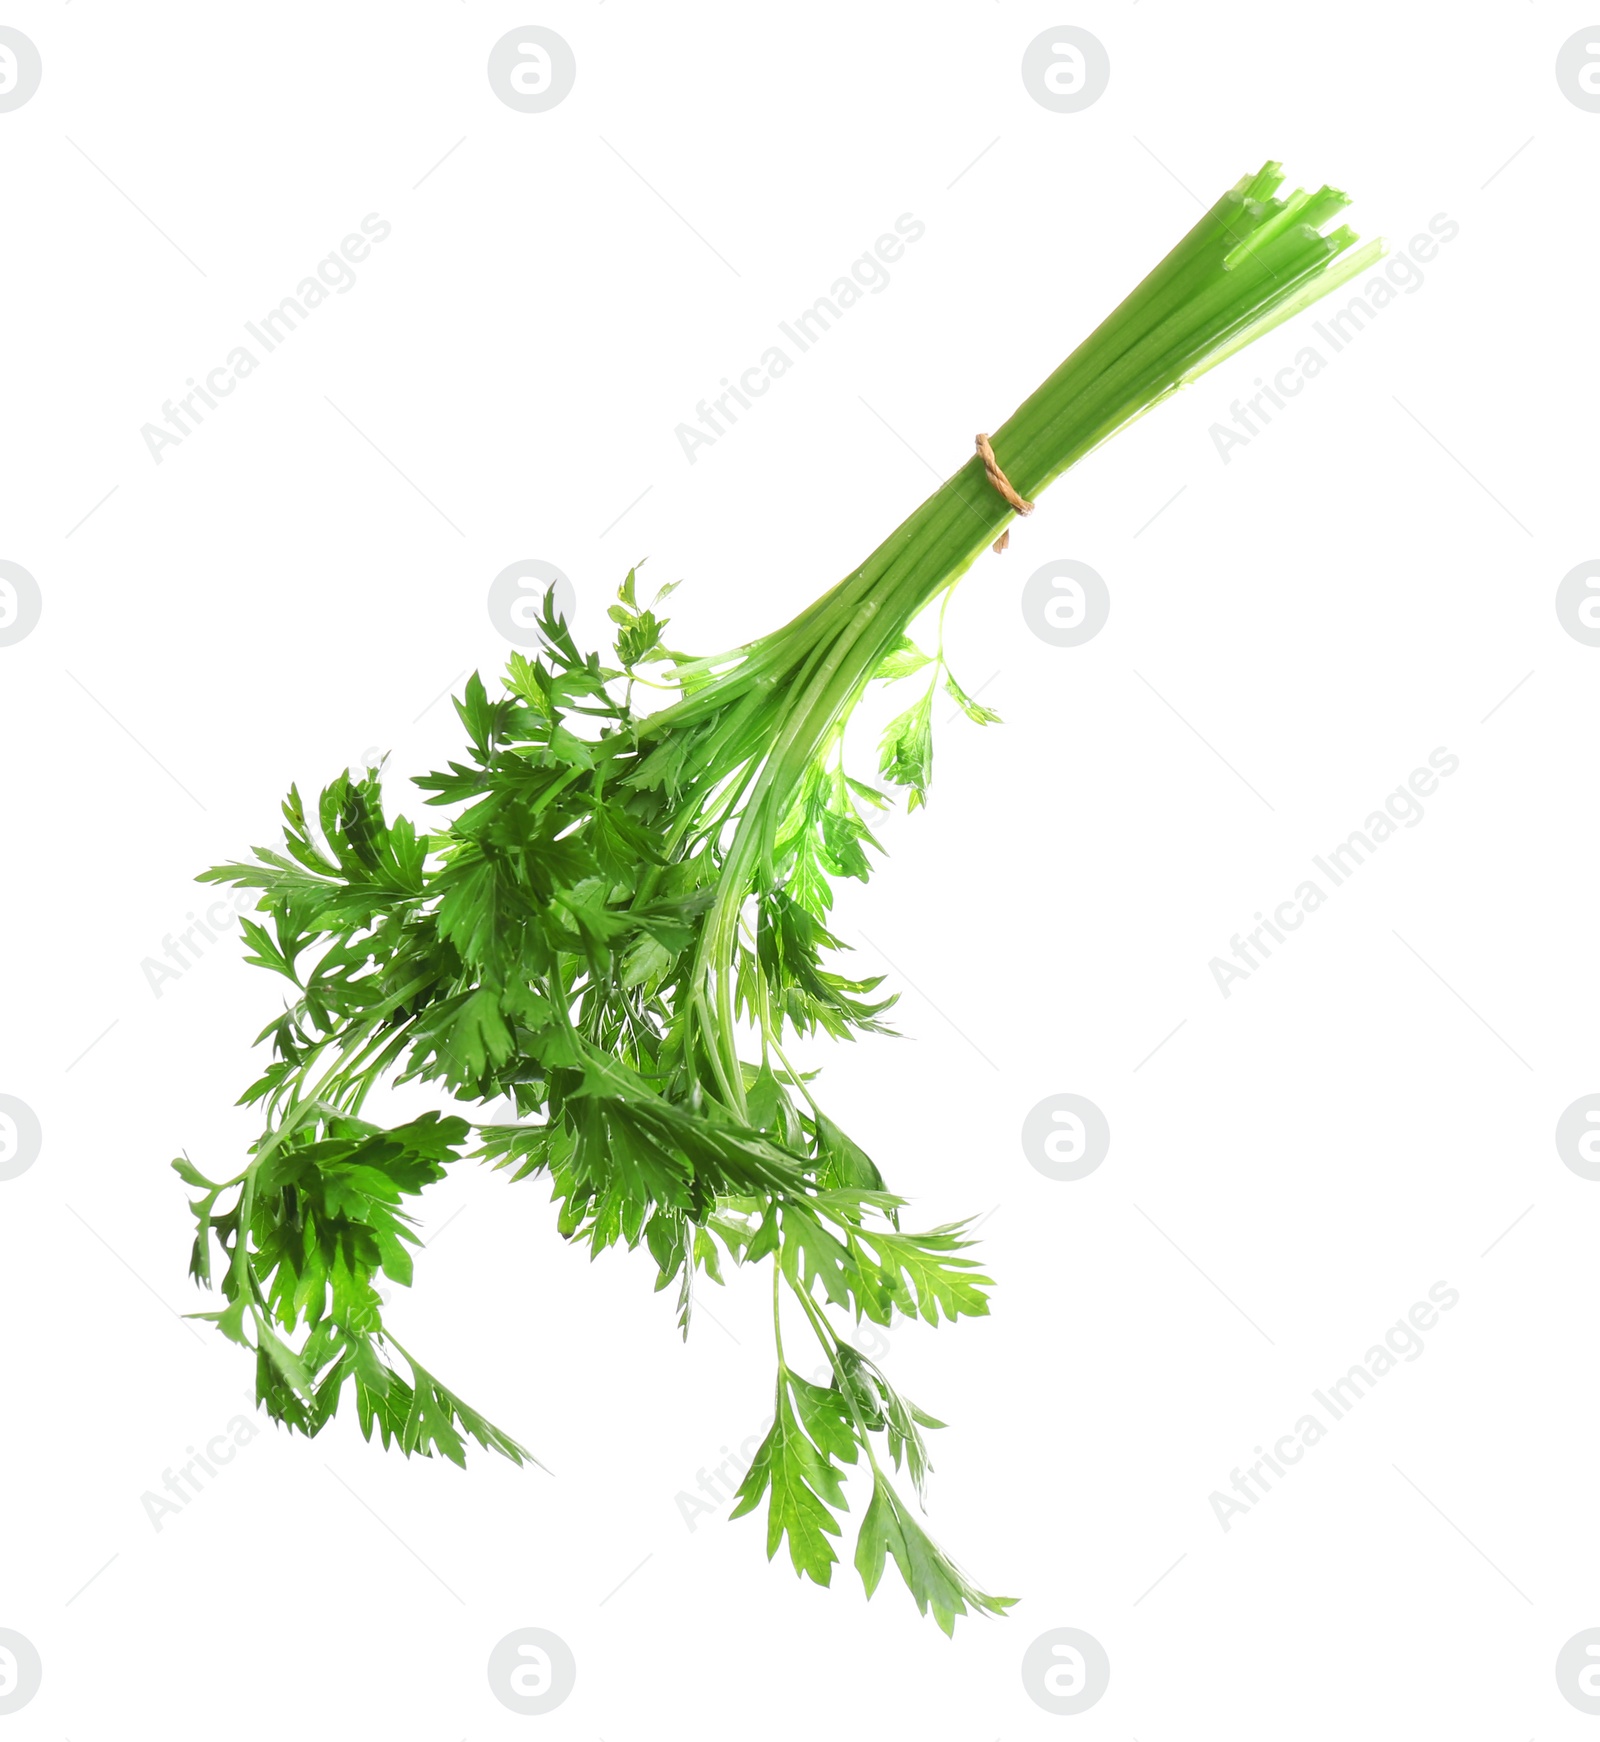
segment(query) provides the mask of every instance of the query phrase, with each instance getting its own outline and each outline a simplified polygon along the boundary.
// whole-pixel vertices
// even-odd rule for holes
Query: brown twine
[[[1021,517],[1033,512],[1034,503],[1022,497],[1012,485],[999,465],[987,434],[979,433],[975,440],[976,450],[983,463],[987,479],[1010,507]],[[998,555],[1008,548],[1011,533],[1007,527],[991,547]]]

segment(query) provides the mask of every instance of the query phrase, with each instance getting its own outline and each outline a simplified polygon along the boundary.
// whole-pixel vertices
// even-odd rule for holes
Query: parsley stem
[[[780,1284],[782,1280],[782,1264],[775,1260],[773,1266],[772,1295],[772,1304],[776,1355],[780,1371],[778,1383],[782,1384],[785,1364],[781,1327],[780,1300]]]
[[[838,1352],[841,1340],[807,1292],[796,1288],[791,1283],[791,1290],[799,1298],[834,1373],[838,1387],[848,1406],[856,1427],[859,1442],[865,1452],[875,1478],[883,1480],[884,1476],[876,1457],[870,1431],[862,1415]]]

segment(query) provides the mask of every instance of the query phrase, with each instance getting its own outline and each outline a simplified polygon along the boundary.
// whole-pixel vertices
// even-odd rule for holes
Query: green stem
[[[836,587],[773,634],[731,655],[684,664],[683,672],[706,678],[701,687],[639,724],[640,743],[714,720],[711,742],[696,742],[709,794],[741,768],[739,821],[721,868],[716,901],[701,932],[692,980],[718,1082],[736,1085],[728,1105],[742,1114],[744,1101],[733,1023],[733,983],[737,920],[747,896],[771,874],[777,833],[807,773],[834,742],[882,661],[921,611],[943,591],[940,632],[951,589],[1014,515],[974,454]],[[1224,195],[1134,291],[993,434],[995,458],[1019,492],[1030,498],[1106,438],[1244,342],[1343,281],[1369,251],[1329,265],[1354,239],[1346,229],[1325,238],[1314,229],[1345,202],[1334,189],[1274,201],[1278,167],[1271,164]],[[777,733],[753,729],[774,691],[785,697]],[[718,826],[732,806],[715,808]]]
[[[782,1279],[782,1270],[779,1255],[775,1252],[772,1257],[773,1267],[773,1313],[775,1344],[777,1359],[780,1371],[780,1385],[782,1381],[782,1373],[786,1366],[784,1356],[781,1329],[780,1304],[780,1283]]]
[[[857,1428],[857,1435],[876,1479],[883,1479],[883,1473],[875,1455],[870,1433],[846,1377],[837,1353],[840,1340],[815,1303],[802,1291],[791,1286],[791,1290],[801,1302],[838,1382],[840,1393],[845,1399]]]

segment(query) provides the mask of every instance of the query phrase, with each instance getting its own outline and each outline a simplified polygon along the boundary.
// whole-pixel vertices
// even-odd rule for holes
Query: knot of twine
[[[980,432],[975,439],[976,451],[981,459],[989,482],[1006,502],[1018,515],[1025,516],[1031,513],[1035,505],[1018,493],[1001,468],[994,454],[988,435]],[[1010,532],[1007,527],[991,547],[997,555],[1009,548]]]

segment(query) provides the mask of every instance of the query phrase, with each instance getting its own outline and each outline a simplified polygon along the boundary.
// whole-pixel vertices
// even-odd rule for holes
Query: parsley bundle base
[[[668,647],[658,596],[641,606],[631,571],[614,606],[615,664],[581,653],[547,597],[539,658],[514,654],[498,697],[474,674],[456,705],[469,741],[464,759],[416,783],[447,816],[432,833],[385,814],[378,769],[342,773],[321,794],[313,822],[295,789],[284,804],[285,844],[202,876],[257,891],[259,919],[243,922],[252,962],[288,982],[286,1007],[263,1032],[273,1059],[241,1098],[266,1120],[243,1172],[217,1182],[184,1157],[172,1164],[198,1195],[191,1274],[226,1303],[200,1316],[254,1353],[260,1406],[290,1429],[315,1435],[350,1394],[366,1437],[462,1463],[467,1439],[521,1463],[529,1452],[454,1394],[386,1329],[377,1278],[411,1284],[415,1219],[404,1206],[472,1149],[514,1179],[547,1178],[568,1240],[647,1248],[688,1332],[697,1277],[771,1258],[776,1377],[773,1424],[742,1482],[734,1517],[766,1504],[768,1558],[785,1542],[795,1571],[829,1584],[850,1465],[871,1483],[853,1558],[870,1597],[891,1557],[918,1605],[948,1633],[962,1613],[1001,1613],[1014,1599],[985,1595],[930,1538],[895,1484],[903,1472],[920,1503],[929,1466],[924,1431],[940,1427],[848,1339],[849,1322],[985,1315],[990,1281],[966,1254],[965,1223],[908,1233],[877,1165],[826,1113],[784,1047],[798,1037],[887,1032],[878,980],[847,977],[828,927],[832,878],[868,878],[873,818],[899,786],[910,809],[927,800],[933,699],[941,686],[973,722],[995,719],[908,632],[1009,524],[1014,509],[975,455],[842,582],[774,634],[721,656],[693,657]],[[991,438],[1000,474],[1026,499],[1131,419],[1362,269],[1382,250],[1324,225],[1346,201],[1332,188],[1280,198],[1277,165],[1234,187]],[[388,1129],[361,1117],[377,1083],[434,1081],[457,1102],[514,1103],[519,1123],[480,1124],[434,1111]],[[913,682],[916,699],[886,727],[875,786],[846,772],[845,728],[869,684]],[[785,1353],[783,1297],[825,1356],[828,1385],[804,1379]],[[639,687],[671,698],[652,712],[634,707]]]

